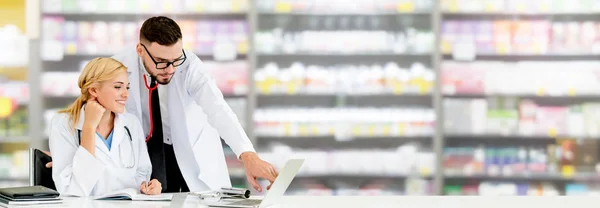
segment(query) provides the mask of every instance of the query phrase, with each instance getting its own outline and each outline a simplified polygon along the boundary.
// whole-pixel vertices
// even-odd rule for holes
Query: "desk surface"
[[[598,196],[592,197],[530,197],[518,196],[514,197],[510,196],[497,197],[479,196],[286,196],[276,201],[278,205],[270,206],[274,208],[297,208],[330,207],[340,207],[383,208],[390,207],[399,208],[467,208],[485,208],[496,207],[500,208],[539,207],[547,208],[551,207],[570,208],[597,207],[600,200]],[[66,197],[63,204],[51,206],[45,205],[42,207],[97,208],[105,207],[126,208],[156,208],[177,207],[186,208],[207,207],[198,197],[185,194],[175,194],[173,200],[168,202],[124,201],[91,200],[90,198],[74,198]]]

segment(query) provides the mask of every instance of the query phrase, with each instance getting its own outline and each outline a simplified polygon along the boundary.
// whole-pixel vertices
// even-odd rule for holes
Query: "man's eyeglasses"
[[[175,67],[179,66],[183,64],[187,58],[186,54],[185,53],[182,49],[183,57],[171,62],[157,62],[150,53],[147,49],[145,45],[141,44],[152,60],[155,64],[157,69],[165,69],[169,67],[169,65],[173,65]]]

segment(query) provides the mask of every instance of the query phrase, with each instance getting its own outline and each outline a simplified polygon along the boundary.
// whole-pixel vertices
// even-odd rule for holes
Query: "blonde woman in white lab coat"
[[[156,180],[148,181],[151,175],[152,168],[140,122],[134,115],[125,112],[125,106],[128,95],[129,81],[126,67],[121,63],[111,58],[97,58],[92,60],[86,65],[79,78],[78,85],[81,90],[81,94],[69,108],[61,111],[53,118],[50,124],[49,146],[52,153],[53,161],[52,175],[57,189],[62,195],[83,196],[95,196],[128,188],[139,189],[142,194],[160,194],[162,188],[161,183]]]

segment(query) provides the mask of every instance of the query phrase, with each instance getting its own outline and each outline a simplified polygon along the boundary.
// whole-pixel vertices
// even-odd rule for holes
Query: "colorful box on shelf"
[[[248,93],[248,64],[244,61],[237,61],[233,62],[226,62],[222,63],[216,62],[203,62],[204,66],[216,81],[217,85],[223,94],[228,95],[244,95]]]
[[[0,179],[11,179],[16,181],[17,179],[23,180],[28,178],[28,155],[29,157],[28,151],[19,150],[11,153],[4,153],[0,154]]]
[[[596,21],[567,21],[567,22],[547,20],[502,20],[456,20],[450,19],[442,21],[441,48],[443,53],[448,54],[452,52],[456,44],[465,42],[475,44],[477,55],[505,55],[509,54],[520,55],[575,55],[600,54],[600,23]]]
[[[523,14],[559,14],[563,13],[582,14],[593,12],[600,12],[600,1],[594,0],[539,0],[531,1],[509,0],[441,0],[442,10],[449,13],[476,13]]]
[[[394,63],[387,63],[386,65],[360,66],[344,65],[328,67],[311,65],[305,67],[303,63],[294,63],[288,68],[280,69],[278,65],[274,63],[267,63],[264,67],[259,69],[255,72],[254,81],[259,93],[264,94],[287,94],[291,95],[300,94],[329,94],[333,95],[340,94],[354,95],[377,94],[394,94],[398,95],[411,94],[429,94],[432,90],[434,78],[433,71],[418,63],[413,64],[409,69],[400,67]]]
[[[75,97],[80,95],[80,90],[77,84],[80,73],[78,72],[44,72],[42,78],[42,94],[47,96],[68,97]]]
[[[518,99],[502,98],[474,99],[456,99],[446,98],[443,102],[443,106],[445,110],[445,130],[447,134],[497,135],[501,137],[542,137],[564,137],[587,138],[592,139],[600,136],[600,116],[596,112],[599,108],[599,103],[585,103],[580,105],[564,106],[545,106],[536,104],[533,100],[526,99],[519,101]],[[514,106],[507,109],[496,109],[490,106]]]
[[[15,81],[9,81],[1,83],[0,84],[0,97],[5,98],[10,98],[16,105],[20,105],[29,103],[30,95],[29,85],[27,82]]]
[[[482,181],[479,183],[468,183],[456,185],[444,185],[444,195],[470,195],[493,196],[556,196],[560,195],[560,192],[555,184],[544,182],[540,183],[532,182],[500,182],[492,180],[488,181]]]
[[[574,178],[586,180],[589,179],[600,178],[600,173],[596,168],[600,162],[597,160],[598,150],[588,147],[598,145],[592,140],[577,144],[575,140],[567,139],[558,140],[556,144],[549,144],[545,148],[537,146],[519,146],[499,148],[482,146],[474,147],[449,147],[444,149],[444,165],[446,174],[469,177],[473,176],[517,178],[547,178],[550,180],[574,179]]]
[[[387,31],[382,28],[372,29],[362,26],[348,25],[348,23],[342,23],[343,19],[323,19],[331,24],[330,28],[318,28],[310,30],[300,31],[282,31],[278,28],[260,31],[255,34],[255,47],[258,53],[267,55],[278,54],[290,55],[299,54],[334,55],[427,55],[433,51],[434,35],[430,30],[410,27],[399,31]],[[319,22],[321,17],[317,16],[314,20]],[[361,27],[361,30],[351,29],[354,27]],[[337,31],[331,31],[333,26]],[[373,41],[362,41],[368,39]],[[380,23],[373,23],[374,26]]]
[[[463,62],[445,61],[442,65],[442,87],[444,94],[450,95],[457,94],[474,94],[478,95],[489,94],[499,95],[560,96],[591,96],[600,95],[599,91],[600,87],[600,62],[592,61],[556,61],[552,62],[534,61],[506,62],[480,61],[468,63]],[[580,70],[563,70],[574,67]],[[506,84],[507,80],[510,80],[510,84]]]
[[[20,106],[13,109],[5,115],[10,115],[7,117],[0,117],[0,142],[4,141],[8,142],[27,143],[29,140],[29,138],[25,137],[28,133],[29,128],[28,119],[28,106]]]
[[[231,13],[246,12],[248,7],[248,0],[157,0],[70,0],[48,0],[42,2],[42,11],[46,13],[63,13],[67,14],[76,13],[107,14],[105,15],[116,14],[133,14],[137,15],[146,14],[183,14],[206,13]]]
[[[10,24],[13,21],[9,21],[6,25],[0,27],[0,40],[3,44],[0,50],[0,68],[16,68],[27,67],[29,60],[29,42],[28,38],[25,34],[24,31],[20,31],[16,25]]]
[[[361,137],[410,136],[428,136],[433,134],[434,130],[434,112],[429,109],[369,109],[355,108],[329,109],[325,108],[321,109],[300,109],[257,109],[254,116],[255,134],[265,136],[288,136],[292,137],[299,136],[333,136],[342,138]]]
[[[108,22],[99,20],[95,21],[87,21],[65,20],[65,18],[60,16],[44,16],[42,21],[44,22],[44,27],[42,31],[45,35],[42,41],[42,59],[46,60],[61,61],[65,55],[71,55],[110,56],[123,50],[127,45],[132,47],[137,43],[139,30],[142,22],[130,22],[114,21]],[[217,52],[215,49],[222,48],[223,45],[232,45],[232,49],[227,52],[235,54],[247,54],[247,23],[243,20],[204,21],[184,20],[177,20],[181,27],[185,37],[184,42],[184,48],[189,49],[198,54],[213,54]],[[63,51],[63,53],[57,53],[57,51]]]
[[[431,173],[435,172],[434,159],[434,155],[430,152],[420,150],[418,146],[406,144],[399,147],[389,147],[382,149],[360,150],[338,150],[324,151],[326,150],[296,149],[292,150],[287,147],[275,147],[271,152],[260,152],[261,158],[271,163],[277,168],[282,167],[286,160],[290,158],[304,158],[305,162],[298,174],[299,177],[337,176],[362,177],[403,177],[408,176],[425,177],[431,175],[421,175],[421,170],[427,169]]]
[[[430,11],[433,7],[433,1],[429,0],[410,0],[398,1],[376,0],[346,0],[338,1],[330,0],[326,1],[304,0],[257,0],[257,9],[262,12],[289,13],[301,12],[306,13],[313,13],[317,14],[322,13],[372,13],[383,13],[390,12],[399,13],[422,12]]]

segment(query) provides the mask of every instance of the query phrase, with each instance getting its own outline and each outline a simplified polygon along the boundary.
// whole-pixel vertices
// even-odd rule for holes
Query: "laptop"
[[[205,205],[212,207],[222,207],[245,208],[261,208],[273,205],[275,199],[284,195],[285,192],[298,172],[304,161],[304,159],[289,159],[272,185],[270,189],[262,200],[252,199],[245,199],[233,201],[228,201],[210,202]]]

